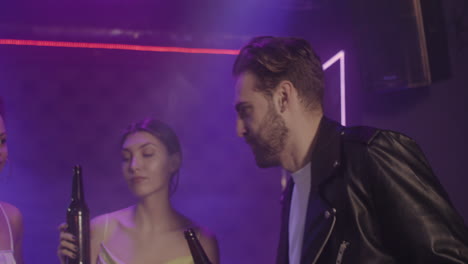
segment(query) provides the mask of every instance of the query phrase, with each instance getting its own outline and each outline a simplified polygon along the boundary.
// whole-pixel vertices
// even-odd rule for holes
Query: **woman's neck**
[[[141,199],[134,208],[133,213],[134,213],[133,217],[135,224],[135,226],[143,232],[161,232],[168,231],[172,230],[178,226],[179,214],[173,207],[170,201],[168,196],[159,195],[156,193]]]

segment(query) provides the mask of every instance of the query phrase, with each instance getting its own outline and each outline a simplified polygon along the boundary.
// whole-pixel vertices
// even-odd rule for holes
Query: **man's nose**
[[[247,129],[244,122],[240,119],[237,119],[237,126],[236,124],[237,130],[237,135],[240,137],[245,137],[245,136],[247,133]]]

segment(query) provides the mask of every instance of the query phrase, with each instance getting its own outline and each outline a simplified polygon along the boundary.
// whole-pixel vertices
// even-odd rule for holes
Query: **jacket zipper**
[[[349,245],[350,243],[347,241],[343,241],[340,246],[338,254],[336,261],[336,264],[341,264],[342,262],[343,256],[345,251]]]
[[[336,209],[333,208],[333,219],[332,224],[328,233],[325,240],[324,241],[319,250],[312,263],[313,264],[315,264],[323,251],[324,248],[330,237],[335,225],[336,221],[336,213],[335,215]]]

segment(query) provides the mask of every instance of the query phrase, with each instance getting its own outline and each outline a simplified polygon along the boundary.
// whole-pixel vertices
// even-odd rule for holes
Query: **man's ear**
[[[288,80],[284,80],[279,83],[275,92],[275,103],[277,106],[280,113],[284,113],[290,106],[292,96],[294,87],[292,83]]]

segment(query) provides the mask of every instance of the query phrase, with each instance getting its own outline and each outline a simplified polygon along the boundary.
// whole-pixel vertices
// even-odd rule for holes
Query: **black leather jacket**
[[[315,145],[311,155],[311,192],[316,191],[320,198],[319,205],[312,206],[310,198],[305,225],[301,264],[351,263],[355,264],[370,263],[468,263],[468,232],[461,217],[456,211],[449,200],[448,196],[435,176],[418,145],[411,139],[399,133],[367,127],[344,128],[339,124],[324,117],[317,132]],[[277,264],[288,264],[288,228],[289,210],[293,183],[290,181],[283,195],[282,225],[277,258]],[[310,217],[321,212],[320,220]]]

